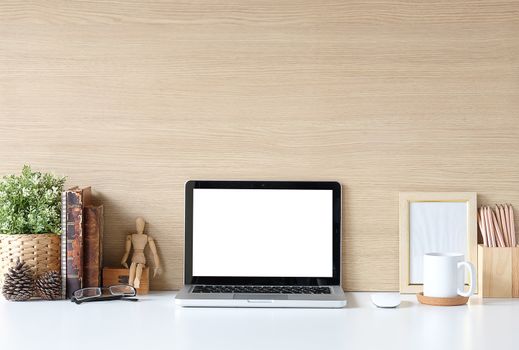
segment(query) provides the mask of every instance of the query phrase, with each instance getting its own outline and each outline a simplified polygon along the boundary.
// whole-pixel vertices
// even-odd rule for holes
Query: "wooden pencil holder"
[[[478,287],[479,293],[482,297],[499,298],[519,298],[519,246],[513,247],[504,247],[500,248],[494,247],[487,247],[483,245],[478,245]]]

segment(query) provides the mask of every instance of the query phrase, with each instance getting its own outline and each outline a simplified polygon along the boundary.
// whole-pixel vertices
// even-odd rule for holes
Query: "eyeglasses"
[[[99,287],[83,288],[78,290],[74,292],[71,301],[77,303],[75,304],[80,304],[84,302],[98,301],[117,300],[138,301],[138,299],[130,297],[136,296],[136,290],[134,287],[127,285],[114,285],[107,287]]]

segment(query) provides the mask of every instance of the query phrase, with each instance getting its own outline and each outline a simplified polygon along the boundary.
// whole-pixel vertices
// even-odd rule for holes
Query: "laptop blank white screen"
[[[332,277],[333,241],[333,195],[331,190],[243,189],[193,189],[193,276],[268,277]]]

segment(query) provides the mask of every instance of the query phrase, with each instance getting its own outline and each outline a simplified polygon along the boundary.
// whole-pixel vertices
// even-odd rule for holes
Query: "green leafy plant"
[[[0,234],[37,234],[60,233],[61,211],[61,194],[65,180],[65,177],[57,177],[52,174],[47,173],[33,172],[30,166],[24,166],[20,176],[14,175],[5,176],[0,183]]]

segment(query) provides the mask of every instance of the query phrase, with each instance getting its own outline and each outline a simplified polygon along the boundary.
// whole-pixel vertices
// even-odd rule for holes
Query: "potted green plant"
[[[35,172],[28,166],[24,166],[21,175],[14,175],[4,176],[0,183],[0,288],[3,283],[4,274],[19,258],[32,268],[34,275],[38,276],[48,271],[60,271],[61,198],[65,178],[46,173]]]

